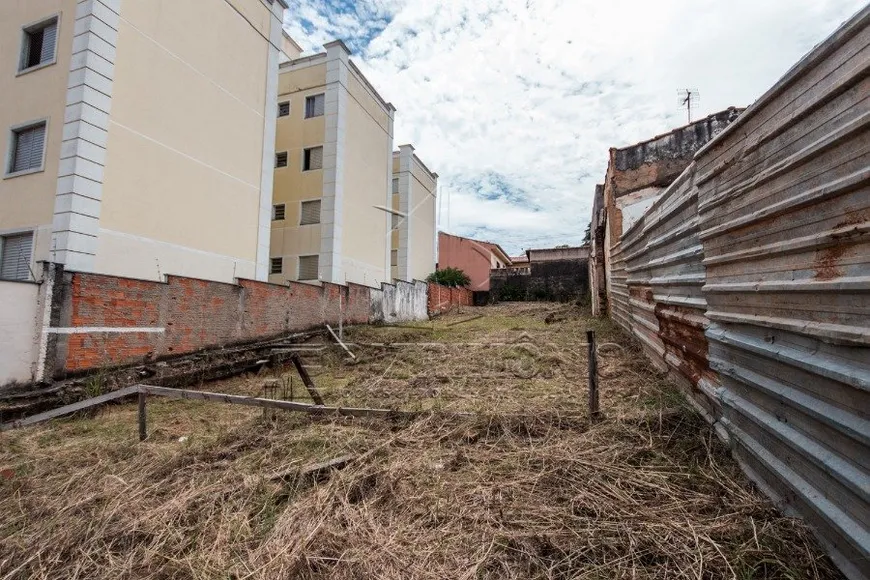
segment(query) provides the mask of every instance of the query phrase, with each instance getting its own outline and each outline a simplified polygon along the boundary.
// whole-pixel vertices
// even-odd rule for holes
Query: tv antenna
[[[692,123],[692,107],[697,105],[700,100],[700,94],[698,89],[686,89],[678,89],[678,102],[680,106],[686,108],[687,112],[688,123]]]

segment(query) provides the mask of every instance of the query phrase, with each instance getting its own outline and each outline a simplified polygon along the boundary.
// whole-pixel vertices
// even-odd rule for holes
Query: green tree
[[[461,269],[450,267],[438,270],[427,277],[427,281],[437,283],[445,286],[456,287],[467,287],[471,282],[470,278]]]
[[[587,226],[583,240],[583,244],[585,244],[590,243],[591,239],[591,221]]]

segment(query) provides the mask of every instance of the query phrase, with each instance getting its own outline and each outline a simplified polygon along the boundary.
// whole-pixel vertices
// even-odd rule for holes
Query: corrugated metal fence
[[[809,54],[735,122],[695,155],[695,162],[622,238],[615,254],[625,261],[627,299],[620,296],[614,271],[614,318],[639,338],[652,358],[689,384],[697,400],[730,443],[747,473],[788,511],[799,514],[813,526],[839,566],[850,578],[870,578],[870,74],[870,10],[868,6]]]

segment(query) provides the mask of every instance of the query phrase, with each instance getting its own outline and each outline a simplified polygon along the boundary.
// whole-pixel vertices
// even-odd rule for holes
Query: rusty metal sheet
[[[716,405],[715,391],[719,380],[709,367],[708,340],[704,333],[709,323],[705,315],[706,303],[702,290],[705,280],[702,246],[699,237],[697,190],[694,185],[695,167],[691,164],[684,173],[662,193],[645,214],[624,233],[621,243],[625,264],[630,326],[631,332],[639,339],[648,355],[658,368],[668,371],[685,386],[702,412],[712,420]]]
[[[849,579],[870,579],[870,73],[870,10],[868,6],[808,55],[730,127],[695,156],[700,243],[703,250],[708,351],[710,366],[722,380],[715,394],[722,409],[716,420],[728,431],[735,454],[749,475],[787,511],[806,519]]]

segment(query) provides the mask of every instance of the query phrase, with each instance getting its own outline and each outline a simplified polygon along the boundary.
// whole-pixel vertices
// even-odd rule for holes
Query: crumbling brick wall
[[[449,287],[430,282],[428,289],[428,309],[430,314],[446,312],[460,305],[469,306],[473,306],[473,293],[470,289]]]
[[[53,333],[57,338],[51,342],[46,371],[49,376],[60,377],[72,372],[86,371],[102,367],[141,363],[209,348],[256,341],[329,324],[337,324],[342,312],[346,324],[368,323],[370,319],[371,292],[379,292],[362,285],[341,286],[327,283],[319,286],[290,282],[287,286],[240,279],[236,285],[167,275],[166,282],[145,281],[90,273],[61,272],[54,280],[56,285],[52,307]]]

